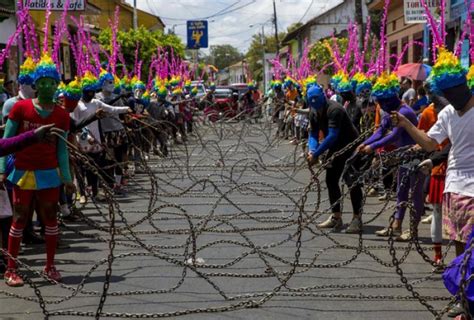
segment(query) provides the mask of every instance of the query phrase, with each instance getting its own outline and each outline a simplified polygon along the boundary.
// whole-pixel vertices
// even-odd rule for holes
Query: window
[[[390,66],[389,66],[391,71],[392,70],[396,63],[398,55],[398,42],[396,41],[394,41],[390,43],[389,48],[389,52],[390,56],[389,59]]]
[[[402,43],[401,51],[402,49],[401,54],[402,52],[404,53],[402,58],[402,62],[400,63],[404,64],[408,63],[409,59],[408,55],[409,51],[407,47],[408,41],[409,43],[409,38],[407,37],[403,37],[402,40],[401,45]]]

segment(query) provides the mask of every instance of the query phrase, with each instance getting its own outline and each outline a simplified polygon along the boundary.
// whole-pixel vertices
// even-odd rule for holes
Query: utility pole
[[[364,35],[363,14],[362,4],[362,0],[354,0],[355,2],[355,21],[357,25],[358,37],[358,43],[359,51],[361,52],[363,48]]]
[[[136,30],[138,28],[137,15],[137,0],[134,0],[133,3],[133,28]]]
[[[273,0],[273,6],[274,16],[273,21],[274,23],[275,33],[276,47],[277,53],[276,53],[278,56],[280,47],[279,45],[278,30],[277,18],[276,5],[275,0]]]
[[[266,91],[266,77],[265,68],[266,64],[265,57],[265,37],[264,28],[264,24],[262,24],[262,33],[261,37],[262,53],[262,60],[263,78],[263,93],[267,92]]]

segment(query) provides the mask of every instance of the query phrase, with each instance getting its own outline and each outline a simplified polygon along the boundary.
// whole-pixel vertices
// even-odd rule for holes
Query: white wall
[[[0,43],[5,44],[8,42],[9,37],[15,33],[16,29],[16,18],[14,17],[9,17],[9,18],[0,23]]]

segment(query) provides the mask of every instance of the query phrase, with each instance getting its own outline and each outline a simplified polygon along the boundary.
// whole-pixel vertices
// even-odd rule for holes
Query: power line
[[[298,23],[302,23],[301,22],[305,17],[314,3],[314,0],[312,0],[305,12],[298,22]]]

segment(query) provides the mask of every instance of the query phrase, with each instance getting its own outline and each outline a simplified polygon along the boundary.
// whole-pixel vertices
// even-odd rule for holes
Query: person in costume
[[[100,126],[103,134],[104,144],[108,149],[106,153],[105,162],[107,168],[108,166],[106,177],[110,187],[113,187],[115,193],[120,195],[124,194],[122,176],[123,178],[124,165],[123,165],[128,148],[128,139],[126,131],[119,114],[111,113],[100,120]],[[96,94],[96,98],[104,103],[114,107],[120,107],[125,105],[122,95],[118,95],[114,93],[115,87],[115,77],[109,72],[103,69],[99,76],[99,85],[102,91]]]
[[[78,122],[96,113],[99,108],[103,109],[107,114],[121,114],[131,112],[130,108],[125,106],[121,107],[117,107],[111,106],[95,98],[96,91],[98,90],[99,82],[96,76],[90,71],[86,71],[81,80],[82,93],[82,97],[77,106],[72,114],[72,118]],[[81,148],[99,169],[104,168],[104,153],[102,137],[98,121],[94,121],[86,126],[78,136],[79,144]],[[87,178],[88,185],[91,187],[93,199],[98,200],[98,176],[92,169],[86,169],[85,174]],[[80,189],[81,197],[86,197],[86,193],[83,184]]]
[[[313,84],[307,91],[306,98],[310,108],[309,118],[310,126],[308,145],[308,161],[310,165],[315,164],[319,156],[328,150],[328,158],[354,141],[358,138],[358,133],[347,113],[342,105],[332,100],[327,100],[323,88],[317,84]],[[326,170],[326,181],[332,213],[328,219],[317,226],[320,228],[330,228],[338,230],[343,227],[341,207],[341,193],[339,182],[343,173],[346,161],[354,153],[355,146],[333,159],[330,166]],[[361,231],[362,222],[361,218],[363,207],[363,198],[362,189],[359,183],[353,184],[344,177],[350,189],[350,194],[353,211],[352,221],[346,229],[346,233],[357,233]],[[325,138],[320,144],[319,140],[319,133],[321,130],[324,134]]]
[[[400,85],[397,76],[393,74],[383,73],[377,80],[372,90],[372,95],[380,105],[386,114],[382,121],[380,128],[371,136],[360,145],[357,150],[363,153],[370,154],[379,149],[388,145],[393,145],[398,148],[416,144],[413,140],[403,128],[399,128],[393,126],[390,120],[390,113],[396,111],[403,113],[415,126],[418,123],[416,115],[413,110],[402,102],[399,98]],[[423,187],[424,175],[420,172],[409,176],[409,183],[404,182],[405,177],[408,173],[408,169],[401,167],[398,172],[397,205],[397,209],[394,221],[392,225],[393,234],[398,241],[408,240],[410,236],[409,230],[402,235],[402,224],[406,209],[405,203],[408,199],[409,191],[412,190],[414,209],[415,207],[415,224],[418,224],[424,211]],[[389,227],[375,232],[379,236],[389,236]]]
[[[447,159],[443,159],[446,152],[445,148],[450,148],[449,141],[445,141],[434,154],[427,159],[420,163],[420,167],[425,175],[429,178],[428,202],[432,204],[433,208],[433,213],[430,217],[429,221],[431,224],[431,237],[435,254],[434,258],[435,264],[442,265],[442,214],[441,210],[445,179],[446,177]],[[445,106],[449,104],[432,86],[427,83],[424,88],[428,94],[429,98],[432,103],[421,112],[419,119],[418,128],[426,133],[436,123],[438,115]]]
[[[27,56],[24,62],[20,67],[20,72],[18,78],[19,87],[19,91],[18,95],[11,98],[6,101],[5,102],[2,109],[2,116],[5,124],[8,117],[10,111],[15,103],[21,100],[34,98],[36,93],[33,87],[33,78],[36,65],[31,56]]]
[[[359,102],[356,98],[355,89],[355,81],[349,79],[348,75],[344,74],[341,80],[338,82],[336,91],[338,92],[342,99],[342,104],[346,110],[352,122],[358,131],[360,131],[360,122],[362,117],[362,113],[361,106]]]
[[[437,120],[427,133],[419,129],[402,114],[398,112],[392,114],[392,121],[399,127],[404,129],[425,151],[434,151],[444,140],[449,139],[451,146],[449,153],[444,192],[442,204],[443,228],[445,235],[456,244],[456,255],[461,255],[464,251],[467,240],[471,233],[474,226],[474,167],[471,162],[474,157],[474,125],[474,98],[468,85],[466,76],[467,72],[461,65],[458,58],[452,53],[440,46],[436,62],[431,73],[431,83],[441,91],[450,104],[445,107],[437,116]]]
[[[175,143],[179,144],[187,140],[186,132],[184,124],[184,113],[185,103],[182,102],[183,98],[183,93],[181,87],[175,87],[171,95],[171,103],[174,107],[174,113],[175,117],[174,120],[174,124],[172,127],[172,133]]]
[[[168,156],[168,114],[174,110],[172,104],[166,99],[168,93],[166,87],[163,85],[160,86],[160,82],[156,81],[154,89],[156,94],[156,99],[151,99],[150,105],[148,109],[150,117],[154,120],[153,125],[154,142],[153,143],[154,153],[166,157]],[[159,153],[156,148],[156,144],[157,140],[160,145]]]
[[[11,110],[6,126],[4,137],[11,137],[24,132],[44,125],[51,124],[64,131],[62,139],[56,138],[50,143],[37,143],[16,153],[13,172],[8,176],[8,180],[14,184],[13,195],[14,210],[15,214],[9,234],[8,253],[14,258],[18,256],[23,230],[27,221],[34,209],[41,218],[45,226],[45,237],[47,258],[44,272],[50,278],[57,281],[62,279],[54,264],[54,259],[59,229],[56,216],[56,210],[59,199],[59,185],[64,184],[68,193],[73,193],[75,189],[71,176],[69,166],[69,156],[65,141],[70,123],[68,114],[53,101],[60,79],[55,64],[45,51],[35,69],[34,82],[38,95],[36,99],[28,99],[17,102]],[[17,273],[16,264],[12,258],[8,260],[8,269],[3,276],[8,286],[23,286],[23,281]],[[4,160],[0,169],[4,173],[5,165]]]

